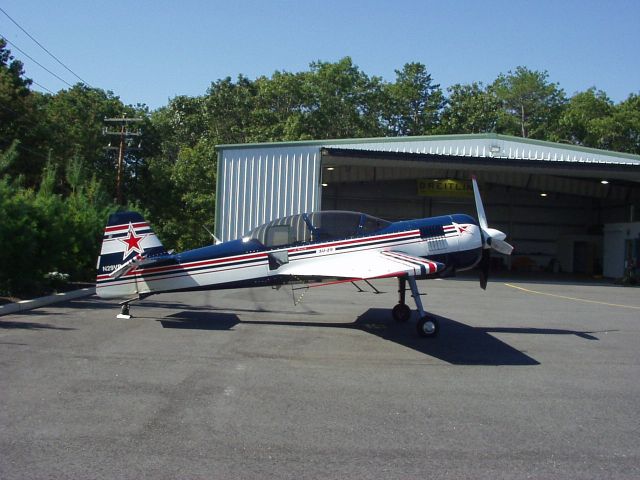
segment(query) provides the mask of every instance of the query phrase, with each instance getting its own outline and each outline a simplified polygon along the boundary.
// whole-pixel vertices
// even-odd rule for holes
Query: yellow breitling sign
[[[446,179],[418,179],[417,184],[418,196],[441,197],[473,197],[473,191],[471,182],[462,180]]]

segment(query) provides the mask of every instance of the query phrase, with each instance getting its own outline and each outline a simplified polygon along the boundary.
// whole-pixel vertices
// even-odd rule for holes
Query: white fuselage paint
[[[296,271],[304,271],[305,267],[332,259],[338,259],[343,262],[367,262],[368,254],[387,251],[398,252],[417,257],[429,258],[433,256],[478,249],[482,244],[480,229],[476,224],[466,224],[460,225],[454,223],[444,227],[444,235],[436,238],[421,238],[419,230],[415,230],[332,241],[288,247],[182,263],[167,266],[135,269],[115,281],[102,282],[109,280],[109,274],[98,275],[96,292],[100,297],[107,298],[128,297],[132,295],[158,293],[177,290],[225,288],[225,284],[262,280],[266,286],[271,278],[275,284],[277,278],[287,274],[288,267],[296,266]],[[269,254],[276,254],[287,251],[289,262],[274,270],[269,269]],[[105,248],[116,248],[116,243],[109,243]]]

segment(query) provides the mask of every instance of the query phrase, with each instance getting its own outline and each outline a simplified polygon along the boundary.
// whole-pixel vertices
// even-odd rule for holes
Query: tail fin
[[[138,212],[118,212],[110,216],[104,231],[102,246],[97,266],[97,275],[96,290],[98,295],[104,298],[130,296],[139,293],[137,283],[134,278],[121,278],[113,273],[122,272],[122,268],[127,264],[151,256],[166,255],[166,251],[150,226]]]

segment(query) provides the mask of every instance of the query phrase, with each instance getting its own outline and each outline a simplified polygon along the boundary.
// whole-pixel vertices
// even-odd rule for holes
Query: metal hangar
[[[260,224],[282,216],[321,210],[354,210],[391,220],[425,217],[459,212],[476,215],[468,180],[473,173],[478,177],[488,218],[493,226],[506,232],[516,249],[510,259],[495,258],[495,267],[513,270],[567,272],[620,277],[630,268],[637,268],[640,254],[640,156],[495,134],[328,140],[218,146],[216,221],[216,235],[224,241],[238,238]]]

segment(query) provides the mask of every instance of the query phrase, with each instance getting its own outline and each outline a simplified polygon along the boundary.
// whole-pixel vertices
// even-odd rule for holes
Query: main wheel
[[[398,322],[405,322],[410,319],[411,313],[411,309],[405,304],[400,303],[395,305],[392,311],[392,315],[394,320]]]
[[[426,315],[418,320],[417,325],[417,330],[418,334],[422,337],[428,338],[432,338],[437,336],[439,332],[439,323],[438,319],[430,315]]]

